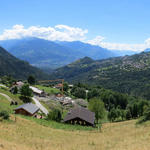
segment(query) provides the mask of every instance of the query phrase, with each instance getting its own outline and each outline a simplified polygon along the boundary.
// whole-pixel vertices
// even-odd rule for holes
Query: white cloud
[[[112,50],[123,50],[121,51],[125,50],[138,51],[142,51],[146,49],[146,48],[150,48],[150,38],[146,40],[141,44],[134,44],[118,43],[114,43],[104,42],[104,40],[105,38],[101,36],[97,36],[97,37],[91,40],[88,40],[87,42],[93,45],[97,45],[102,47],[105,48]]]
[[[58,25],[54,27],[47,27],[33,26],[26,28],[22,25],[15,25],[10,29],[6,29],[0,36],[0,40],[16,39],[20,39],[26,37],[34,37],[55,41],[53,40],[67,41],[84,40],[86,38],[85,34],[88,33],[88,30],[84,30],[80,28],[70,27],[66,25]]]
[[[142,51],[146,49],[146,48],[150,48],[150,38],[149,38],[142,43],[140,44],[135,44],[117,43],[112,43],[103,41],[106,39],[102,36],[98,36],[91,40],[87,40],[86,33],[87,35],[88,31],[89,30],[75,27],[71,27],[66,25],[57,25],[53,27],[30,26],[31,27],[26,28],[22,25],[17,25],[19,24],[15,25],[10,29],[5,29],[3,33],[0,36],[0,40],[16,39],[20,39],[26,37],[35,37],[53,41],[57,40],[62,41],[82,41],[86,43],[89,43],[93,45],[97,45],[102,47],[105,48],[113,50],[121,50]]]

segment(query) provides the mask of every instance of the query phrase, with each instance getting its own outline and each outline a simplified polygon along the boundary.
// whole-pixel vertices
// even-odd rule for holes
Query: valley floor
[[[12,121],[8,122],[0,122],[0,150],[150,150],[150,125],[146,124],[141,126],[135,126],[135,120],[122,122],[118,123],[107,123],[103,125],[102,132],[96,130],[90,131],[69,131],[58,129],[54,129],[40,125],[35,122],[31,121],[18,117],[16,122]],[[11,119],[13,120],[16,118],[12,117]]]

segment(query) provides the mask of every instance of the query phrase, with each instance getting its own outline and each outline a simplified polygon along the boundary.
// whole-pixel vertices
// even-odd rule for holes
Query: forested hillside
[[[0,76],[9,75],[13,76],[14,78],[21,79],[26,79],[29,75],[33,75],[38,79],[47,79],[48,77],[48,75],[44,73],[40,70],[39,69],[32,66],[27,63],[28,62],[22,61],[20,60],[10,54],[4,49],[1,46],[0,48]]]
[[[55,78],[57,75],[57,78],[63,78],[71,83],[77,82],[81,82],[85,83],[94,84],[101,86],[105,88],[110,89],[124,93],[127,93],[135,96],[139,96],[144,97],[150,100],[150,54],[149,52],[144,52],[142,53],[130,56],[119,57],[107,59],[103,60],[95,61],[90,58],[86,57],[66,66],[58,69],[53,73],[51,75],[52,78]]]

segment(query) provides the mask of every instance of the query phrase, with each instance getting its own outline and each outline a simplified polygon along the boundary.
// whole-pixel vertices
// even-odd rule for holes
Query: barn
[[[85,126],[94,126],[95,124],[94,125],[95,119],[95,113],[90,111],[87,109],[83,107],[78,107],[71,109],[65,117],[64,120],[65,123],[73,124],[77,124]]]
[[[28,104],[24,104],[20,106],[15,109],[14,108],[15,114],[19,114],[29,116],[35,116],[36,114],[39,110],[39,109],[36,105],[31,103],[26,103]]]

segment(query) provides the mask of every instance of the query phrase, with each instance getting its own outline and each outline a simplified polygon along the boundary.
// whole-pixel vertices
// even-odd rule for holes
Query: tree
[[[11,76],[4,76],[1,78],[1,82],[6,85],[6,86],[11,87],[12,85],[16,80]]]
[[[28,83],[32,85],[34,85],[36,82],[35,77],[31,75],[30,75],[27,80],[28,80]]]
[[[92,90],[88,92],[87,96],[88,100],[95,97],[99,97],[100,95],[100,90],[96,88],[93,88]]]
[[[17,94],[18,93],[18,89],[16,85],[13,90],[13,94]]]
[[[25,102],[31,102],[32,90],[30,89],[28,84],[24,84],[21,89],[21,99]]]
[[[53,120],[59,122],[61,121],[62,117],[61,111],[58,109],[54,108],[51,112],[50,111],[47,117],[47,120]]]
[[[82,98],[85,99],[86,97],[86,92],[84,88],[77,87],[73,87],[72,91],[71,89],[71,94],[76,97],[78,98]]]
[[[132,118],[131,112],[128,108],[126,111],[126,119],[129,120]]]
[[[64,82],[63,84],[63,88],[65,92],[67,92],[69,88],[68,83]]]
[[[145,107],[148,107],[149,105],[149,101],[145,100],[140,100],[138,103],[138,114],[139,116],[143,116],[144,110],[145,112]]]
[[[112,108],[108,114],[108,119],[113,122],[115,121],[118,116],[117,112],[115,108],[113,108],[113,110]]]
[[[88,109],[95,113],[95,117],[98,124],[99,119],[103,119],[105,115],[105,110],[104,103],[100,100],[102,99],[95,98],[91,99],[90,99],[88,108],[90,108]]]

